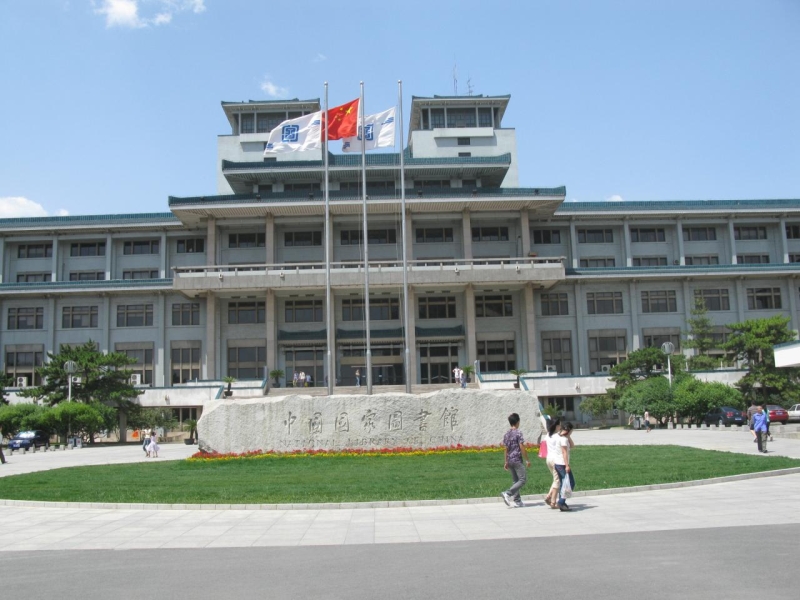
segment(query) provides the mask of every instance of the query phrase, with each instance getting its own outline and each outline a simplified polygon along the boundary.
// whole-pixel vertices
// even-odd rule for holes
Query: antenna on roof
[[[470,96],[474,95],[473,94],[473,87],[471,82],[471,78],[468,74],[467,85],[467,94]]]
[[[457,68],[457,64],[454,63],[453,70],[452,74],[453,74],[454,95],[458,96],[458,89]]]

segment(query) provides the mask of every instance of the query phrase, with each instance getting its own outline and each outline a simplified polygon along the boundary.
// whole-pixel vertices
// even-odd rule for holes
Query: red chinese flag
[[[327,122],[328,140],[337,140],[357,136],[357,130],[359,99],[356,99],[348,103],[333,108],[328,111]]]

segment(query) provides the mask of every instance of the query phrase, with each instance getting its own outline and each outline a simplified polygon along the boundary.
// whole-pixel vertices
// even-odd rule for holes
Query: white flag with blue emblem
[[[275,153],[302,151],[321,148],[321,111],[308,114],[301,117],[284,121],[274,128],[270,133],[269,139],[265,145],[264,155]]]
[[[395,144],[395,107],[383,112],[366,116],[364,129],[365,147],[367,151],[377,148],[393,148]],[[342,148],[342,152],[361,152],[362,136],[362,128],[359,124],[358,132],[358,136],[343,139]]]

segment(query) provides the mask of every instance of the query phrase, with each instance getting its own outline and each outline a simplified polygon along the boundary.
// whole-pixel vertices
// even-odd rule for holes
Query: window
[[[66,306],[62,308],[62,328],[66,329],[81,328],[94,328],[98,327],[98,306]]]
[[[694,292],[695,298],[702,298],[704,302],[705,306],[708,311],[725,311],[730,310],[729,289],[699,289]]]
[[[399,319],[399,298],[370,298],[370,320],[395,320]],[[364,298],[345,298],[342,303],[342,307],[343,321],[360,321],[364,319]]]
[[[187,342],[172,342],[171,349],[171,380],[173,385],[199,379],[200,375],[201,355],[201,341],[189,341]]]
[[[770,264],[770,259],[769,255],[748,254],[746,255],[737,255],[737,264]]]
[[[52,277],[51,273],[18,273],[16,279],[17,283],[31,283],[50,282]]]
[[[560,230],[556,229],[542,229],[533,231],[533,243],[538,245],[555,244],[561,244],[560,234]]]
[[[613,229],[578,229],[578,243],[613,243]]]
[[[623,309],[622,292],[589,292],[586,294],[587,302],[587,310],[588,314],[623,314]]]
[[[254,133],[254,115],[250,113],[245,114],[240,114],[240,134]]]
[[[471,138],[467,137],[461,137],[457,138],[457,145],[460,146],[467,146],[471,145]]]
[[[471,152],[458,152],[458,157],[462,157],[463,158],[472,156]]]
[[[590,367],[591,372],[596,373],[605,371],[618,364],[627,358],[626,341],[626,334],[625,330],[589,330],[588,334]]]
[[[134,280],[151,279],[155,279],[159,278],[159,271],[156,269],[141,269],[137,270],[127,270],[123,271],[123,280]]]
[[[38,369],[43,366],[43,347],[38,345],[25,345],[23,346],[5,346],[5,352],[6,356],[5,371],[6,375],[11,377],[12,384],[17,385],[18,380],[24,377],[27,385],[42,385],[41,377],[38,372]]]
[[[287,247],[293,247],[322,246],[322,231],[310,231],[308,232],[284,232],[284,245]]]
[[[326,385],[324,360],[325,350],[325,346],[311,346],[309,347],[287,348],[285,351],[285,362],[287,377],[287,382],[292,379],[292,374],[296,372],[303,372],[307,376],[311,376],[310,386],[321,386]]]
[[[43,329],[43,307],[10,307],[8,310],[7,329],[11,330],[20,330]]]
[[[120,343],[115,345],[115,350],[125,354],[131,359],[136,361],[124,368],[132,370],[132,375],[139,375],[141,379],[142,384],[153,385],[154,359],[153,343]]]
[[[416,228],[416,243],[436,243],[453,242],[453,228]]]
[[[676,292],[671,290],[665,291],[641,291],[642,313],[670,313],[677,312],[677,305]]]
[[[715,241],[717,238],[715,227],[689,227],[683,229],[683,241]]]
[[[446,179],[444,180],[414,180],[414,189],[420,190],[426,188],[451,188],[451,180]]]
[[[228,303],[228,324],[246,324],[265,323],[265,302],[257,302],[253,301],[247,302],[234,302]]]
[[[419,347],[420,365],[420,376],[422,384],[432,384],[453,383],[453,371],[459,364],[458,346],[454,344],[442,343],[421,343]]]
[[[492,127],[492,117],[491,108],[482,107],[478,109],[478,127]]]
[[[734,239],[743,241],[760,240],[767,239],[766,227],[760,226],[736,226],[734,229]]]
[[[800,239],[800,225],[791,225],[787,224],[785,230],[787,239]]]
[[[508,231],[508,227],[472,227],[472,242],[479,242],[502,241],[509,241]]]
[[[238,379],[255,379],[259,378],[263,375],[262,371],[266,363],[266,346],[238,346],[238,347],[228,347],[228,376],[234,377]]]
[[[439,319],[456,318],[456,300],[454,296],[423,296],[418,298],[419,306],[418,315],[420,319]]]
[[[666,342],[672,342],[675,352],[680,352],[681,334],[680,329],[667,328],[642,329],[644,347],[649,348],[659,348]],[[662,367],[666,370],[666,360]]]
[[[286,119],[286,114],[282,112],[280,113],[257,113],[256,118],[256,133],[265,133],[269,132]]]
[[[688,266],[700,266],[719,265],[719,257],[715,255],[700,255],[696,256],[685,256],[685,264]]]
[[[749,310],[763,310],[778,309],[782,308],[781,291],[779,287],[773,287],[769,288],[747,288],[747,302]]]
[[[287,300],[285,303],[285,323],[314,322],[323,322],[323,304],[322,300]]]
[[[232,233],[228,235],[229,241],[229,248],[246,248],[265,247],[265,233]]]
[[[572,374],[572,368],[571,333],[568,331],[554,331],[552,332],[542,332],[542,368],[546,371],[548,366],[553,366],[558,373]]]
[[[481,372],[490,372],[495,371],[506,372],[516,368],[515,345],[514,340],[477,340],[477,354]]]
[[[382,229],[380,230],[368,230],[368,240],[369,244],[396,244],[396,230],[392,229]],[[362,230],[342,230],[340,233],[340,241],[341,245],[360,245],[362,241]]]
[[[632,260],[632,266],[637,267],[650,267],[667,266],[667,257],[662,257],[652,256],[650,257],[634,257]]]
[[[475,297],[476,307],[476,317],[509,317],[513,316],[513,304],[511,295],[485,295]]]
[[[179,326],[200,325],[200,303],[172,303],[172,326]]]
[[[541,296],[541,312],[542,316],[569,315],[568,304],[568,293],[543,293]]]
[[[70,249],[70,256],[75,257],[105,256],[106,246],[105,242],[90,242],[86,243],[72,243]]]
[[[98,281],[105,280],[105,272],[101,271],[79,271],[75,272],[70,272],[69,277],[69,281]]]
[[[544,408],[551,406],[558,410],[559,415],[564,415],[568,418],[575,418],[574,411],[575,413],[575,397],[561,396],[559,397],[542,397],[541,401]]]
[[[177,254],[188,253],[203,253],[204,251],[205,240],[202,238],[187,238],[185,239],[177,239]]]
[[[597,258],[592,258],[580,259],[580,264],[579,262],[581,268],[600,268],[615,267],[615,258],[611,257],[601,257]]]
[[[430,109],[430,114],[431,128],[445,128],[444,109]]]
[[[792,263],[800,263],[800,254],[790,254],[789,257],[789,262]]]
[[[656,242],[665,242],[665,230],[662,228],[631,228],[630,230],[631,242],[651,243]]]
[[[448,108],[447,113],[447,126],[451,128],[476,127],[476,112],[475,108]]]
[[[133,304],[129,305],[117,305],[117,327],[132,327],[153,326],[153,304]]]
[[[18,246],[18,258],[48,258],[52,257],[52,252],[53,248],[52,244],[46,243],[39,243],[35,244],[22,244]]]
[[[132,241],[125,241],[123,245],[123,255],[136,255],[159,254],[159,240],[134,240]]]

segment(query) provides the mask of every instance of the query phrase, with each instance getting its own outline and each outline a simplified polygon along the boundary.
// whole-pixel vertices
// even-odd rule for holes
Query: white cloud
[[[263,92],[272,98],[285,98],[288,96],[289,92],[288,88],[282,87],[277,85],[269,79],[268,75],[261,84],[260,87]]]
[[[188,11],[198,14],[205,11],[204,0],[96,0],[94,12],[105,17],[107,28],[119,27],[132,29],[164,25],[171,23],[174,15]],[[140,6],[144,9],[154,5],[154,16],[141,16],[139,12]]]
[[[624,200],[622,196],[618,194],[615,194],[605,199],[608,202],[623,202]]]
[[[317,63],[322,62],[327,60],[327,56],[321,53],[318,53],[312,60],[312,62]]]
[[[49,216],[48,212],[41,204],[23,197],[0,197],[0,218],[37,217]],[[57,210],[57,216],[66,216],[70,213],[64,208]]]

